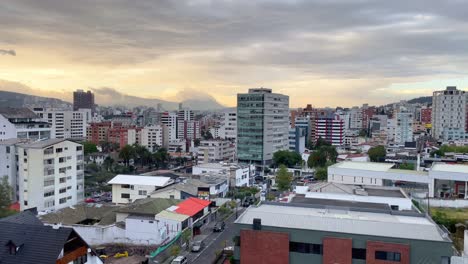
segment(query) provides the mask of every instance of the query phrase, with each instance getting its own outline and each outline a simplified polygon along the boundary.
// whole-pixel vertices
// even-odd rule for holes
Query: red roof
[[[210,204],[211,204],[211,201],[195,198],[191,197],[177,205],[178,207],[175,211],[178,213],[190,216],[193,216],[202,210]]]

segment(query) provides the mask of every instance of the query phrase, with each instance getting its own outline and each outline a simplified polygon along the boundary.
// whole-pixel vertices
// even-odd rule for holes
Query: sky
[[[267,87],[290,96],[290,107],[300,107],[309,103],[318,107],[331,106],[378,105],[431,94],[448,86],[457,86],[461,89],[468,88],[468,1],[462,0],[266,0],[128,0],[2,0],[0,11],[0,89],[57,97],[70,100],[72,91],[78,89],[112,89],[120,93],[142,97],[178,101],[190,98],[211,96],[225,106],[235,106],[237,93],[244,92],[253,87]]]

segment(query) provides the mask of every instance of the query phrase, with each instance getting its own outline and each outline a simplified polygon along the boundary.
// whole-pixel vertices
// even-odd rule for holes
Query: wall
[[[251,264],[289,264],[289,238],[287,233],[273,232],[269,231],[241,230],[241,246],[240,251],[242,264]]]
[[[165,228],[159,226],[157,221],[153,219],[149,220],[150,219],[130,218],[125,219],[125,224],[126,228],[125,231],[125,235],[127,239],[133,241],[134,244],[160,244],[162,239],[166,237],[162,235],[165,234]]]
[[[10,123],[3,115],[0,115],[0,140],[15,138],[17,137],[16,129],[14,125],[15,124]]]
[[[156,186],[140,185],[130,185],[130,188],[122,188],[122,185],[118,184],[113,184],[112,187],[112,201],[113,203],[124,204],[129,203],[136,200],[136,199],[140,199],[147,198],[156,188]],[[130,198],[123,198],[121,197],[122,193],[130,194]],[[140,196],[139,191],[146,191],[146,195],[141,195]],[[131,186],[133,186],[133,189],[131,189]]]
[[[125,229],[122,229],[114,225],[106,226],[90,226],[78,225],[74,225],[70,227],[72,227],[88,244],[93,245],[97,245],[109,243],[123,243],[127,241],[125,237]]]

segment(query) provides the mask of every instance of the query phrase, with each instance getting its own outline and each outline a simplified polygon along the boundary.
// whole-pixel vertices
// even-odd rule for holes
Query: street
[[[215,233],[210,230],[206,230],[212,233],[204,240],[205,244],[205,248],[200,252],[195,253],[191,252],[186,256],[189,263],[200,264],[210,264],[215,258],[215,253],[222,251],[225,247],[234,245],[232,239],[235,235],[233,226],[235,220],[236,214],[234,214],[225,220],[225,230],[221,232]],[[242,213],[244,209],[239,207],[238,216]]]

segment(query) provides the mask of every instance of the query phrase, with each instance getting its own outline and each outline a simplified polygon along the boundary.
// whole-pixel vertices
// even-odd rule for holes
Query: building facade
[[[95,110],[95,103],[94,94],[90,91],[85,91],[80,89],[73,92],[73,110],[76,111],[80,109],[91,109],[93,113]]]
[[[237,153],[239,162],[252,163],[263,166],[271,163],[273,157],[273,153],[279,150],[287,150],[289,147],[288,137],[289,133],[289,97],[285,95],[273,93],[271,89],[260,88],[258,89],[249,89],[249,92],[244,94],[238,94],[237,99],[238,138]]]
[[[167,149],[169,145],[169,132],[168,128],[164,125],[151,125],[145,127],[141,129],[140,134],[141,132],[141,145],[146,147],[150,150],[153,151],[158,147],[163,147]]]
[[[172,141],[177,139],[177,113],[169,112],[163,112],[161,115],[161,123],[167,127],[168,129],[169,136],[169,140]]]
[[[344,124],[344,120],[340,118],[340,116],[335,114],[333,110],[329,109],[321,109],[317,114],[315,122],[315,141],[321,138],[330,143],[334,146],[340,146],[344,144],[345,133]]]
[[[456,129],[465,130],[466,128],[466,106],[467,100],[465,91],[457,90],[457,87],[447,87],[446,90],[440,91],[436,91],[433,93],[432,112],[432,136],[437,139],[443,139],[444,130],[450,129],[451,130],[458,130]]]
[[[7,107],[3,108],[0,108],[0,141],[3,140],[15,138],[23,139],[38,140],[50,139],[52,137],[51,132],[51,127],[49,123],[45,122],[38,117],[34,112],[29,109],[25,108],[14,108]]]
[[[226,140],[201,140],[198,149],[198,153],[197,157],[198,161],[198,164],[206,163],[221,162],[221,161],[226,162],[233,162],[235,157],[235,147],[230,141]]]
[[[80,139],[78,140],[86,139],[87,135],[87,126],[92,118],[91,109],[80,109],[75,111],[52,109],[38,108],[34,108],[33,111],[43,120],[47,122],[51,125],[51,138],[70,139]]]

